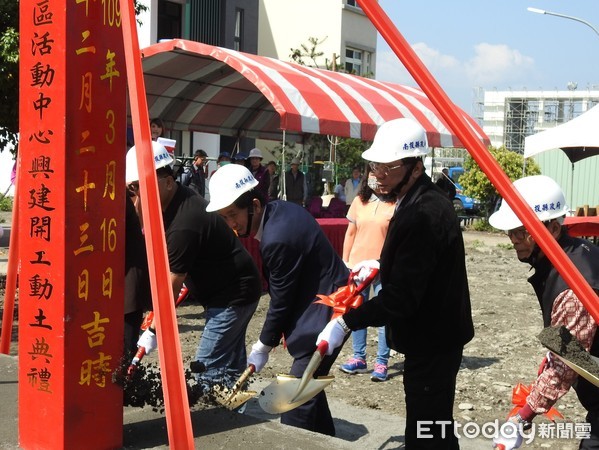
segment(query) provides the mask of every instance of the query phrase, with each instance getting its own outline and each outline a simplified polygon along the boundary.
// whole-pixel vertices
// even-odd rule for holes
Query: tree
[[[487,176],[469,154],[464,161],[464,174],[460,176],[459,182],[464,189],[465,195],[480,199],[486,216],[488,217],[493,211],[500,195]],[[498,148],[490,147],[490,152],[502,169],[511,180],[514,181],[525,176],[537,175],[541,173],[540,168],[536,162],[531,159],[527,159],[525,167],[523,155],[509,150],[504,147]]]
[[[11,0],[0,0],[0,30],[4,30],[0,34],[0,152],[10,145],[14,146],[17,142],[19,105],[18,100],[18,92],[19,66],[18,61],[19,49],[17,28],[19,19],[18,15],[19,9],[19,1]]]
[[[0,52],[0,151],[12,146],[12,153],[16,152],[18,140],[19,122],[19,37],[18,29],[19,21],[19,0],[0,0],[0,31]],[[138,0],[134,0],[135,16],[149,9]]]
[[[301,44],[299,49],[295,49],[291,48],[291,54],[289,55],[292,61],[300,65],[304,65],[310,67],[323,68],[337,72],[339,55],[337,55],[331,60],[325,57],[324,66],[322,67],[318,64],[317,59],[323,56],[324,52],[317,50],[318,46],[328,38],[326,37],[320,40],[314,37],[308,37],[308,44]],[[312,64],[306,64],[305,59],[309,59]]]

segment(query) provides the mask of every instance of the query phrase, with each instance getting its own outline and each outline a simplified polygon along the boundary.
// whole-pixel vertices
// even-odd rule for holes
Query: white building
[[[317,58],[316,65],[325,69],[325,60],[331,65],[333,61],[341,67],[337,68],[363,76],[374,76],[376,52],[377,30],[354,0],[305,0],[301,2],[286,0],[260,0],[260,6],[258,40],[258,54],[291,62],[291,49],[299,49],[302,44],[309,46],[308,38],[315,38],[318,42],[316,50],[324,55]],[[315,65],[314,61],[303,59],[307,65]]]
[[[475,110],[476,119],[482,119],[483,129],[490,139],[493,147],[504,147],[522,154],[524,150],[524,141],[525,137],[556,126],[566,122],[585,112],[599,102],[599,90],[576,90],[575,85],[571,84],[572,90],[556,91],[484,91],[484,101],[478,101]]]
[[[569,83],[569,90],[559,91],[484,91],[484,101],[479,100],[475,105],[476,117],[482,123],[483,129],[490,139],[492,146],[505,148],[523,154],[526,137],[557,126],[577,117],[599,103],[599,89],[576,90],[576,83]],[[567,201],[572,210],[584,205],[599,206],[599,185],[596,181],[599,171],[599,158],[595,157],[587,158],[574,164],[568,159],[563,151],[555,149],[537,155],[532,158],[539,164],[542,173],[556,180],[566,193]]]

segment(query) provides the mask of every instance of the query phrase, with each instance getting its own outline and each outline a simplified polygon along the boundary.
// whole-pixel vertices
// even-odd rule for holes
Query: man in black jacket
[[[425,130],[412,119],[396,119],[383,124],[376,133],[373,144],[361,157],[371,162],[370,166],[383,193],[396,192],[399,204],[390,223],[380,260],[381,291],[376,297],[328,324],[316,341],[327,340],[330,352],[341,344],[347,332],[371,326],[386,326],[386,335],[389,346],[405,355],[404,386],[407,416],[405,439],[406,448],[456,449],[460,447],[453,431],[453,408],[457,372],[461,363],[463,347],[474,335],[466,271],[464,245],[459,223],[451,202],[432,182],[426,174],[422,159],[429,151]],[[358,282],[374,267],[379,267],[379,261],[364,261],[353,268]]]
[[[455,185],[449,176],[449,168],[443,168],[441,174],[440,178],[436,181],[436,185],[443,190],[452,202],[456,195],[456,189]]]
[[[206,172],[207,154],[204,150],[200,149],[195,151],[194,155],[194,159],[191,165],[181,176],[181,184],[190,188],[203,197],[205,197],[206,187]]]

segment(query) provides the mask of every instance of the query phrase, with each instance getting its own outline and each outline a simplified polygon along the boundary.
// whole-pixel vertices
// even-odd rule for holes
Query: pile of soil
[[[564,325],[559,327],[548,327],[542,330],[539,336],[540,342],[551,351],[567,360],[587,372],[594,377],[599,378],[599,365],[593,360],[591,356],[574,337]]]

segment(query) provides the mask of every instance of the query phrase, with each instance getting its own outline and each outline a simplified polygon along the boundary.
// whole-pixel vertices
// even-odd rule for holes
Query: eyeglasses
[[[129,190],[134,193],[137,194],[140,188],[139,183],[138,181],[136,181],[129,183],[127,186],[128,190]],[[157,178],[158,182],[169,177],[168,175],[166,176],[159,177]]]
[[[376,174],[378,173],[384,175],[384,176],[388,176],[391,171],[395,169],[400,168],[404,166],[404,164],[401,164],[391,167],[385,164],[375,163],[376,162],[371,162],[370,161],[369,166],[372,172]]]
[[[511,239],[514,238],[519,241],[521,241],[527,238],[529,234],[524,228],[519,228],[515,229],[506,231],[506,235]]]

